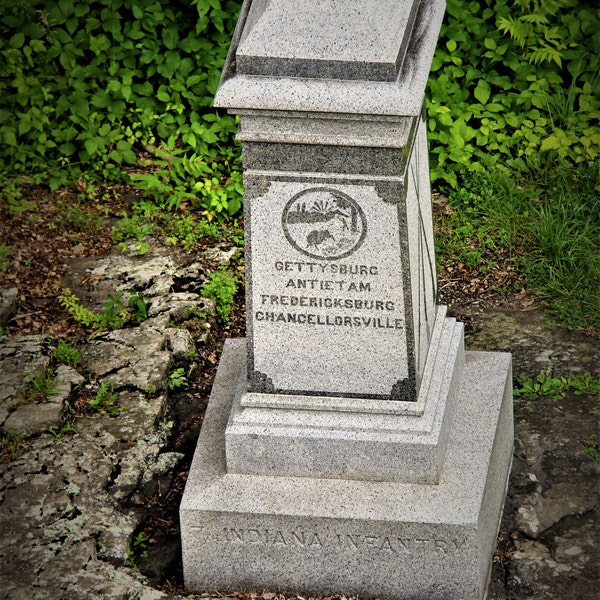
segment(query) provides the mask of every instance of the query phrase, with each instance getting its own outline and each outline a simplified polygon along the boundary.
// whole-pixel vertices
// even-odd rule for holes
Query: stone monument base
[[[464,360],[463,324],[446,316],[446,306],[438,306],[430,342],[429,351],[416,401],[387,400],[274,394],[245,393],[235,399],[225,436],[228,473],[370,481],[401,481],[405,483],[437,483],[444,457],[449,426],[456,401]]]
[[[189,591],[269,590],[317,595],[342,594],[384,599],[480,599],[484,597],[511,464],[513,441],[511,358],[509,354],[466,352],[463,372],[438,483],[434,484],[271,476],[227,473],[225,431],[234,400],[243,393],[246,365],[246,340],[229,340],[225,346],[180,509],[184,578]]]

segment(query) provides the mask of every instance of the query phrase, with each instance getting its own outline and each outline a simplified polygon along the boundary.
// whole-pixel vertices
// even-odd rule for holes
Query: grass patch
[[[70,231],[76,233],[86,233],[91,234],[96,233],[102,228],[103,224],[102,218],[98,215],[90,210],[89,207],[77,205],[70,205],[66,204],[60,211],[60,219],[66,228]]]
[[[43,369],[37,372],[32,373],[21,393],[21,399],[22,403],[26,404],[48,398],[56,393],[58,389],[58,378],[53,375],[51,369]]]
[[[22,442],[20,433],[16,431],[10,431],[4,433],[0,439],[0,459],[5,457],[9,460],[16,460],[22,453],[21,441]]]
[[[448,190],[449,213],[437,219],[436,236],[439,269],[449,264],[458,263],[485,273],[502,259],[523,276],[526,286],[536,292],[546,305],[551,314],[571,328],[580,327],[600,328],[600,299],[597,291],[600,278],[600,224],[598,217],[600,210],[599,183],[596,170],[589,167],[561,167],[551,172],[529,174],[518,179],[502,172],[469,174],[464,176],[460,188]]]
[[[597,440],[595,435],[592,435],[582,442],[584,449],[584,453],[590,456],[600,463],[600,445]]]
[[[6,270],[11,264],[8,258],[14,251],[4,243],[0,243],[0,271]]]
[[[548,305],[554,315],[570,327],[578,326],[600,328],[600,296],[597,291],[600,278],[600,197],[598,193],[600,186],[596,174],[590,169],[581,168],[577,170],[559,170],[551,178],[539,203],[535,208],[532,247],[528,262],[529,281]]]

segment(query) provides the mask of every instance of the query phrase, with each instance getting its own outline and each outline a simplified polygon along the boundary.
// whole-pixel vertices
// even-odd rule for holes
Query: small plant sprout
[[[50,428],[48,431],[53,437],[56,441],[61,441],[66,434],[73,433],[77,432],[75,428],[69,423],[67,423],[59,430],[56,428]]]
[[[10,266],[10,262],[7,257],[14,251],[11,248],[7,247],[5,243],[0,243],[0,271],[4,271],[6,269]]]
[[[0,439],[0,455],[4,456],[4,455],[8,456],[10,460],[15,460],[22,454],[21,443],[21,436],[19,432],[15,431],[11,431],[4,433]]]
[[[600,444],[597,439],[595,435],[591,435],[586,439],[582,442],[584,449],[584,453],[592,457],[598,462],[600,462]]]
[[[148,318],[147,310],[147,306],[142,294],[139,292],[133,292],[128,302],[129,309],[132,311],[133,317],[137,323],[144,321]]]
[[[117,406],[117,395],[114,389],[114,384],[110,381],[106,382],[102,382],[99,387],[94,398],[90,399],[88,402],[89,407],[93,410],[103,414],[115,415],[122,411],[124,407]]]
[[[237,277],[225,268],[224,267],[213,273],[209,277],[209,281],[205,285],[202,290],[203,295],[215,302],[216,310],[218,319],[223,323],[230,323],[230,317],[234,302],[234,298],[239,281]]]
[[[185,372],[184,368],[180,367],[182,368],[177,368],[170,372],[168,378],[168,386],[170,390],[174,390],[179,388],[185,385],[187,380],[184,374]]]
[[[53,395],[58,391],[58,379],[52,373],[51,369],[44,369],[30,375],[29,381],[26,384],[21,393],[21,399],[23,403],[28,403],[41,400]]]
[[[147,543],[149,540],[148,536],[143,532],[140,532],[133,538],[131,547],[126,550],[127,554],[126,565],[133,569],[137,569],[136,558],[146,558],[148,554],[147,551]]]
[[[534,400],[542,396],[548,397],[558,400],[564,398],[569,390],[576,395],[588,394],[598,396],[600,395],[600,379],[594,378],[588,373],[584,374],[576,374],[567,376],[553,377],[544,372],[542,372],[533,379],[523,376],[517,376],[518,386],[514,388],[513,392],[515,397],[522,397],[530,400]]]

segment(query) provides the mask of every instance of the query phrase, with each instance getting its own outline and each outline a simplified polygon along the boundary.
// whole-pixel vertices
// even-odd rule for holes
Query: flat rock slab
[[[171,357],[170,353],[166,349],[168,340],[164,334],[147,327],[119,330],[104,334],[88,342],[82,352],[82,362],[86,370],[104,381],[110,381],[118,388],[132,386],[143,391],[153,391],[166,389],[167,381],[167,373]]]
[[[473,331],[468,337],[468,348],[475,350],[506,351],[512,354],[515,375],[524,375],[532,378],[541,372],[547,372],[551,375],[564,375],[584,373],[600,376],[600,345],[597,338],[587,336],[579,332],[552,325],[549,316],[542,311],[533,309],[525,311],[505,310],[491,310],[479,315],[473,324]]]
[[[106,301],[109,294],[122,294],[125,300],[129,295],[131,290],[142,291],[147,302],[158,301],[173,292],[198,293],[206,280],[203,266],[191,255],[173,246],[164,247],[149,239],[149,249],[142,255],[131,246],[124,254],[119,248],[115,247],[100,257],[75,258],[67,261],[68,269],[61,283],[61,287],[70,289],[86,307],[97,311],[102,310],[102,304]]]
[[[55,369],[50,367],[53,343],[50,337],[42,335],[18,337],[0,341],[0,428],[15,439],[33,436],[59,426],[74,383],[83,379],[73,370],[65,366]],[[33,377],[42,377],[53,384],[53,392],[46,397],[33,398],[30,389]]]
[[[44,371],[50,364],[48,343],[49,339],[47,336],[26,336],[8,339],[0,337],[0,406],[10,410],[19,403],[21,392],[32,375]]]

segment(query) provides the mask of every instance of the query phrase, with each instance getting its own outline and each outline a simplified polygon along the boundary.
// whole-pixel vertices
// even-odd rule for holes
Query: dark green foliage
[[[117,181],[125,177],[124,167],[137,163],[137,154],[144,148],[160,156],[166,152],[185,160],[202,162],[206,167],[190,174],[187,165],[171,164],[166,170],[178,169],[186,174],[182,179],[196,178],[193,184],[207,180],[215,187],[226,187],[232,176],[229,171],[235,160],[230,149],[235,122],[233,117],[217,113],[211,106],[239,8],[237,2],[210,0],[4,0],[0,17],[0,145],[0,179],[6,179],[8,174],[26,173],[32,181],[45,182],[56,188],[78,178]],[[239,191],[234,192],[236,209],[224,210],[225,214],[235,213],[239,207]],[[207,202],[206,209],[217,214],[223,211]],[[166,198],[165,205],[172,207],[182,200]]]
[[[514,170],[547,170],[559,159],[575,164],[596,160],[600,153],[600,12],[596,3],[574,0],[449,0],[446,17],[432,66],[427,105],[432,156],[432,176],[456,185],[459,170],[481,171],[487,168],[510,168]]]

